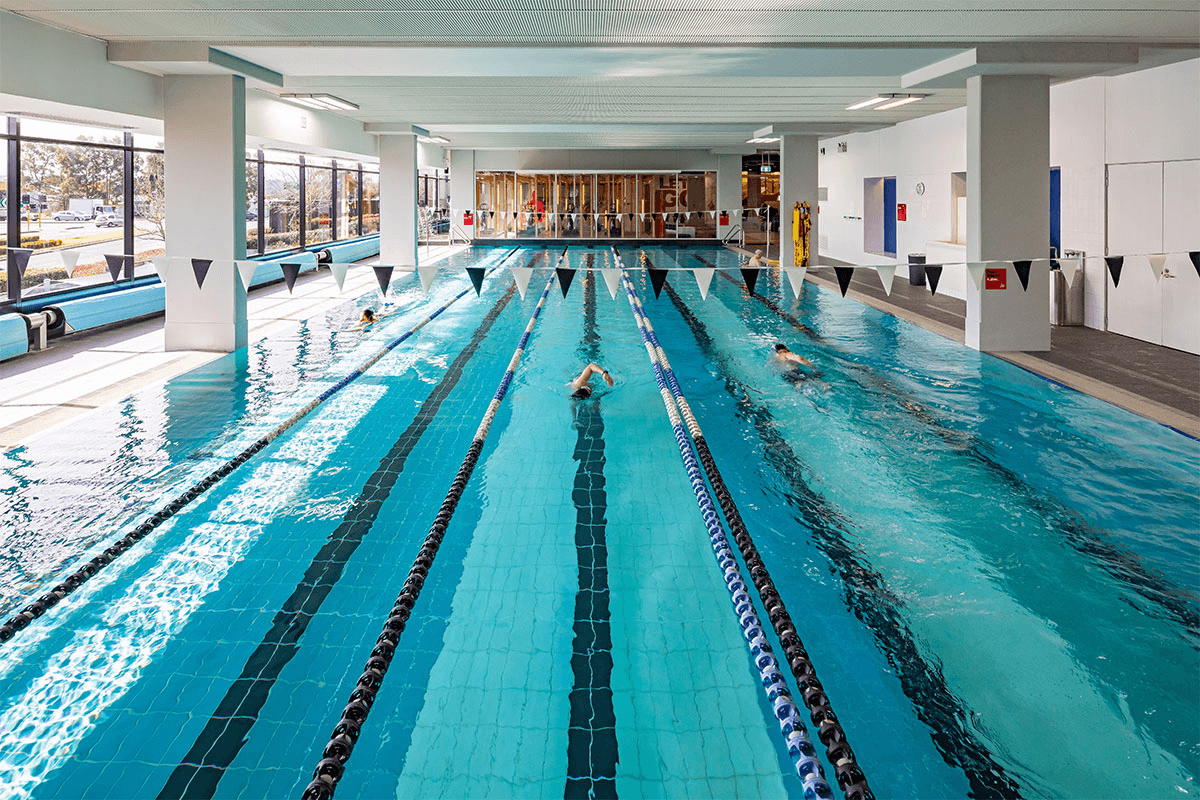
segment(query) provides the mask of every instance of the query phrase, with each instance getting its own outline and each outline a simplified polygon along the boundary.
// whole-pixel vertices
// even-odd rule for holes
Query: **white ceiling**
[[[963,105],[966,94],[954,74],[916,89],[929,97],[892,111],[846,111],[844,106],[879,92],[902,92],[906,75],[924,75],[982,42],[1019,43],[1046,52],[1058,43],[1093,42],[1194,48],[1200,31],[1200,5],[1194,0],[1140,0],[1134,10],[1123,0],[1040,0],[1012,8],[977,0],[911,0],[893,11],[874,0],[387,0],[287,0],[275,8],[262,8],[262,0],[0,0],[0,7],[39,21],[118,44],[127,49],[209,46],[282,75],[283,87],[260,85],[273,92],[329,92],[361,106],[347,115],[382,133],[418,125],[450,138],[455,147],[726,147],[743,145],[754,129],[789,123],[823,135],[873,128]],[[1059,80],[1114,69],[1122,59],[1089,57],[1054,65],[1052,72]],[[164,70],[162,58],[120,61],[150,71]]]

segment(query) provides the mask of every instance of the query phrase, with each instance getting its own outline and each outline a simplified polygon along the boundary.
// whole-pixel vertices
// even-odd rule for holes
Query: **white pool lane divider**
[[[342,714],[322,752],[322,758],[313,771],[313,779],[306,787],[302,795],[303,800],[327,800],[333,796],[389,667],[397,646],[455,511],[478,460],[496,414],[509,388],[534,328],[544,307],[566,252],[565,247],[557,260],[498,387],[482,418],[460,467],[409,572],[398,596]]]
[[[238,468],[327,400],[362,375],[372,366],[473,290],[474,286],[468,286],[399,337],[386,344],[360,366],[336,382],[269,432],[247,447],[241,452],[169,502],[160,510],[73,572],[50,591],[35,600],[0,626],[0,646],[12,639],[19,632],[77,590],[101,570]],[[515,248],[493,266],[493,271],[520,249]]]
[[[773,652],[760,623],[701,472],[696,455],[680,415],[679,406],[687,404],[685,398],[673,394],[665,375],[664,368],[647,327],[648,319],[641,307],[641,302],[618,253],[614,250],[629,303],[652,365],[662,398],[715,555],[721,569],[748,648],[784,739],[785,746],[808,797],[827,799],[833,797],[833,791],[824,777],[824,772]]]

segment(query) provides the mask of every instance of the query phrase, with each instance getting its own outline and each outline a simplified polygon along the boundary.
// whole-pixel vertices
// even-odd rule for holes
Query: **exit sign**
[[[770,173],[774,171],[773,165],[767,164],[763,164],[759,166],[762,173]]]

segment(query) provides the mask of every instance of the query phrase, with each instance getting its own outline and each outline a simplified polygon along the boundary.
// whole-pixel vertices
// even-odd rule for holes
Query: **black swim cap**
[[[581,387],[571,394],[571,398],[586,399],[591,395],[592,389],[587,386]]]
[[[781,343],[775,343],[774,348],[777,352],[784,351],[788,350],[788,348],[785,344]]]

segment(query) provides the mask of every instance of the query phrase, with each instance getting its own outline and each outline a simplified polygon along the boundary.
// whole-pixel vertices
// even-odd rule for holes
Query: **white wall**
[[[249,141],[266,146],[299,149],[329,157],[354,159],[363,156],[376,157],[378,153],[378,137],[364,131],[362,123],[334,114],[295,105],[281,100],[266,92],[250,90],[246,92],[246,133]]]

